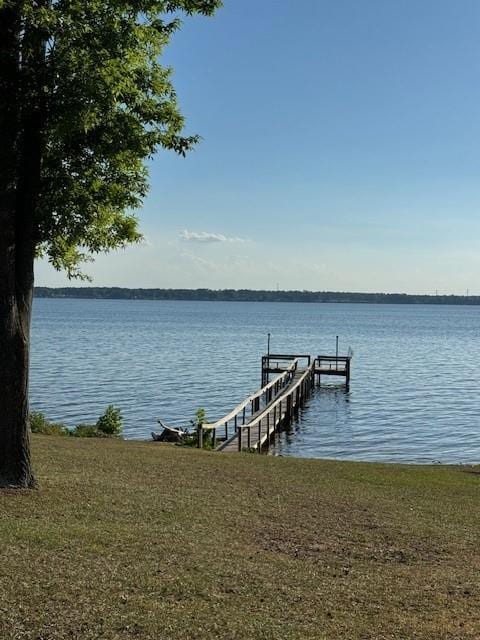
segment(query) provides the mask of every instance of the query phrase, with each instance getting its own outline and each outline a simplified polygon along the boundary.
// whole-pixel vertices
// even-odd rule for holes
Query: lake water
[[[81,422],[94,422],[109,403],[122,408],[126,438],[148,439],[159,417],[167,423],[178,423],[191,418],[198,407],[205,407],[209,421],[220,418],[260,385],[262,355],[266,350],[266,335],[272,333],[272,353],[335,353],[335,336],[340,335],[340,352],[354,351],[350,392],[343,385],[331,383],[315,392],[291,429],[279,437],[274,450],[277,454],[309,457],[411,462],[480,463],[480,307],[450,306],[208,302],[35,299],[32,335],[31,408],[42,411],[50,418],[72,426]]]

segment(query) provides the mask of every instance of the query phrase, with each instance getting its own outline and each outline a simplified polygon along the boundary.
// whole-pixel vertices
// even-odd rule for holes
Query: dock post
[[[262,383],[263,381],[262,387],[267,385],[269,382],[270,357],[270,344],[271,336],[270,331],[267,336],[267,355],[268,356],[264,357],[266,365],[264,372],[262,370]]]
[[[197,428],[197,448],[203,448],[203,429],[201,424],[199,424]]]
[[[242,432],[243,430],[241,426],[238,431],[238,439],[237,437],[238,443],[238,451],[241,452],[242,450]]]
[[[261,453],[261,420],[259,420],[258,429],[258,443],[257,450],[258,448],[258,453]]]
[[[346,388],[348,392],[350,385],[350,360],[349,358],[346,362]]]

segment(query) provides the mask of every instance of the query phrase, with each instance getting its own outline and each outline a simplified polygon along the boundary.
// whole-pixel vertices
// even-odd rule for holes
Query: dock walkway
[[[350,381],[350,369],[351,353],[347,356],[319,356],[314,358],[309,355],[269,354],[262,357],[262,388],[244,401],[224,417],[212,424],[203,424],[198,431],[198,446],[202,448],[205,434],[211,434],[214,449],[220,452],[231,453],[245,450],[261,452],[264,448],[268,449],[275,433],[289,424],[315,388],[315,383],[320,384],[322,375],[336,375],[345,377],[347,389]],[[269,383],[269,374],[275,374],[275,378]],[[224,437],[216,437],[220,431]]]

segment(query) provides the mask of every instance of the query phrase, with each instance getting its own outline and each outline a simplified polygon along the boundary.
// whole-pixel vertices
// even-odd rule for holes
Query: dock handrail
[[[273,412],[274,416],[271,426],[275,431],[277,419],[281,422],[283,413],[282,408],[282,402],[286,412],[292,405],[292,400],[293,394],[297,392],[301,385],[305,384],[309,377],[311,378],[315,367],[315,362],[311,362],[296,382],[288,391],[288,393],[282,395],[273,402],[259,415],[247,425],[242,425],[238,431],[238,450],[241,451],[243,447],[242,438],[242,430],[247,430],[247,440],[250,445],[252,429],[256,428],[260,433],[262,428],[262,421],[267,420],[268,437],[270,437],[270,422],[269,417]],[[278,416],[277,414],[278,407]]]
[[[295,360],[306,359],[309,367],[312,356],[309,354],[280,354],[270,353],[266,354],[262,357],[262,360]]]
[[[338,355],[332,356],[320,355],[315,358],[315,365],[318,371],[322,371],[327,373],[329,371],[333,371],[343,375],[344,372],[346,375],[349,370],[350,366],[350,362],[352,358],[350,354],[346,356],[342,356]]]
[[[201,448],[203,439],[203,431],[213,431],[215,440],[215,432],[217,428],[225,427],[228,432],[228,424],[231,420],[235,420],[235,430],[239,427],[238,421],[239,415],[245,425],[246,413],[246,408],[251,405],[252,415],[254,410],[260,410],[260,400],[263,395],[269,396],[270,401],[284,388],[290,383],[298,367],[299,360],[297,357],[283,373],[256,392],[250,395],[230,412],[220,419],[213,423],[204,423],[198,427],[198,438],[197,446]]]
[[[337,354],[334,356],[320,355],[316,357],[314,361],[315,367],[315,375],[317,376],[318,384],[321,385],[321,375],[334,376],[343,376],[345,379],[345,385],[348,392],[350,386],[351,362],[354,353],[350,347],[347,356],[341,356]]]

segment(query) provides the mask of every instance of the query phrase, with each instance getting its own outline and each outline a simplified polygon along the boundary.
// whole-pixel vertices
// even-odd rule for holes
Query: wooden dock
[[[269,354],[262,357],[262,387],[255,393],[248,397],[228,414],[214,423],[201,425],[198,429],[198,445],[201,449],[207,434],[212,440],[213,448],[220,452],[262,451],[269,448],[274,434],[287,426],[293,419],[317,385],[321,385],[321,375],[335,375],[344,377],[347,389],[349,389],[351,353],[346,356],[317,356],[290,354]],[[273,380],[269,381],[271,374],[275,376]]]

